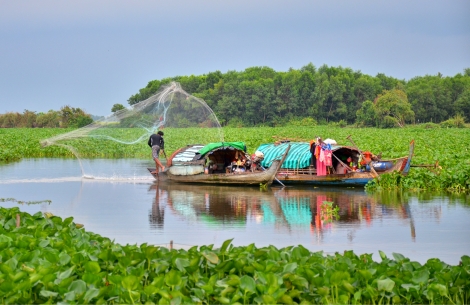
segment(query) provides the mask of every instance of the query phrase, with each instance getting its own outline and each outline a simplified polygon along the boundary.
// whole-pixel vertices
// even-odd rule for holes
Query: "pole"
[[[347,138],[359,152],[363,160],[365,160],[364,156],[363,156],[362,152],[357,146],[354,142],[351,137],[351,135],[350,134]],[[371,171],[376,178],[379,179],[379,176],[371,164],[370,167]],[[369,165],[371,163],[370,161]]]

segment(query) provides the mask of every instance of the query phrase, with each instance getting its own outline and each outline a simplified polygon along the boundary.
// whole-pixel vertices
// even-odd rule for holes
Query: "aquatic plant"
[[[321,220],[325,222],[326,223],[331,222],[335,219],[339,219],[339,206],[333,207],[334,202],[328,201],[323,201],[320,207]]]
[[[224,128],[225,141],[245,141],[249,153],[253,153],[261,143],[271,143],[277,140],[307,141],[317,136],[327,137],[335,139],[339,144],[350,145],[346,137],[352,134],[355,142],[361,149],[366,149],[375,153],[381,153],[384,159],[398,158],[408,154],[408,145],[411,140],[415,139],[415,151],[411,165],[433,165],[438,160],[440,168],[427,167],[423,168],[413,167],[407,177],[397,177],[392,174],[389,179],[382,175],[380,180],[370,185],[371,190],[375,187],[387,188],[391,187],[407,189],[444,190],[458,192],[470,192],[470,149],[468,145],[470,141],[470,134],[466,128],[446,129],[442,128],[430,129],[418,125],[404,128],[387,130],[372,128],[335,128],[328,126],[318,126],[306,127],[302,126],[241,128]],[[7,161],[18,160],[22,158],[63,157],[75,158],[70,151],[60,146],[40,148],[39,141],[63,133],[64,129],[21,129],[0,129],[0,161]],[[145,141],[130,145],[123,145],[116,142],[102,141],[95,139],[81,139],[81,156],[85,158],[150,158],[150,151]],[[208,139],[204,132],[204,128],[165,128],[166,148],[168,154],[190,143],[207,143]],[[122,137],[133,138],[134,128],[109,128],[108,133],[120,133]]]
[[[135,245],[120,245],[106,238],[76,227],[72,217],[63,219],[52,215],[45,217],[39,212],[33,215],[22,212],[17,208],[0,208],[0,299],[3,304],[38,304],[47,303],[94,304],[135,304],[139,303],[168,304],[272,304],[276,303],[319,304],[401,304],[405,303],[438,304],[444,303],[465,304],[470,303],[470,257],[465,255],[458,266],[449,265],[435,258],[430,258],[424,265],[413,261],[395,252],[392,259],[380,252],[381,262],[374,261],[371,254],[358,255],[349,250],[342,254],[326,255],[322,252],[311,252],[301,245],[278,249],[273,246],[258,248],[253,244],[246,246],[233,246],[232,240],[227,240],[217,249],[212,245],[196,247],[185,250],[168,249],[147,244]]]

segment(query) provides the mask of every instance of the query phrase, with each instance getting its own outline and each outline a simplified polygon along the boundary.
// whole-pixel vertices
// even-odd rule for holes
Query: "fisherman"
[[[165,170],[165,166],[163,166],[159,159],[160,150],[164,152],[164,141],[163,137],[164,133],[160,130],[156,134],[152,134],[149,139],[147,144],[151,147],[152,151],[152,156],[155,162],[156,167],[155,171],[152,171],[151,174],[158,174],[159,170],[160,167],[163,172]]]

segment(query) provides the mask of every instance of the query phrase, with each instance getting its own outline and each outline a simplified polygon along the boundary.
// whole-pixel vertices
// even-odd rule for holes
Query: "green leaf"
[[[55,297],[59,294],[56,292],[45,290],[41,290],[40,293],[41,296],[46,298]]]
[[[408,292],[409,292],[411,288],[417,291],[419,291],[419,286],[410,284],[402,284],[401,287],[402,287]]]
[[[43,240],[39,243],[39,247],[40,247],[44,248],[48,246],[50,242],[49,240]]]
[[[207,260],[213,264],[217,264],[219,261],[219,259],[217,255],[213,252],[204,252],[202,253],[201,253]]]
[[[349,283],[350,282],[344,281],[343,284],[344,289],[350,293],[350,294],[354,294],[355,293],[355,289],[354,286]]]
[[[66,295],[64,295],[65,297],[64,299],[68,301],[74,301],[76,299],[76,295],[75,291],[70,291],[64,294]]]
[[[335,271],[331,274],[330,279],[330,283],[333,285],[337,286],[341,285],[343,281],[348,279],[349,277],[349,273],[342,271]]]
[[[245,275],[240,278],[240,288],[246,292],[247,291],[251,292],[255,292],[256,288],[256,284],[253,278],[246,275]]]
[[[88,273],[97,274],[101,271],[101,269],[98,263],[94,261],[89,261],[84,265],[85,269]]]
[[[395,285],[395,282],[392,280],[388,278],[387,279],[379,280],[377,282],[379,292],[380,291],[384,291],[391,292],[393,289]]]
[[[228,247],[231,243],[233,240],[233,238],[225,241],[224,242],[221,247],[220,249],[220,253],[223,254],[225,253]]]
[[[73,282],[68,289],[70,290],[68,291],[74,291],[76,295],[80,296],[81,294],[85,293],[86,289],[86,284],[84,281],[80,280],[77,280]]]
[[[406,259],[402,254],[396,253],[392,253],[392,254],[397,262],[400,262]]]
[[[57,278],[61,280],[63,280],[69,277],[70,277],[70,276],[75,268],[75,266],[73,266],[69,268],[63,272],[59,272]]]
[[[69,255],[65,252],[61,252],[59,255],[59,261],[60,265],[65,266],[63,265],[67,265],[70,261],[71,259],[70,255]]]
[[[423,269],[423,270],[414,271],[412,274],[412,281],[413,283],[422,285],[426,284],[429,278],[429,273],[427,270]]]
[[[68,226],[69,224],[73,222],[73,217],[69,217],[65,219],[64,218],[63,224],[64,226]]]
[[[169,286],[175,286],[180,284],[182,279],[180,273],[177,271],[173,269],[172,268],[165,276],[165,283]]]
[[[94,298],[98,296],[100,292],[100,290],[95,288],[89,288],[86,293],[84,299],[85,299],[85,303],[90,303],[89,301]]]
[[[144,287],[144,293],[149,296],[153,295],[157,293],[159,289],[156,287],[151,285]]]
[[[379,253],[382,260],[386,260],[387,258],[386,254],[382,251],[380,250],[379,249]]]
[[[187,268],[190,264],[188,259],[178,258],[176,258],[175,263],[177,268],[182,272],[186,271],[185,268],[186,266]]]
[[[296,269],[298,265],[297,263],[289,263],[284,266],[283,273],[294,273],[294,272]]]
[[[127,275],[129,276],[125,276],[122,280],[121,283],[124,289],[128,291],[136,290],[138,288],[139,284],[139,280],[136,276],[132,275]]]

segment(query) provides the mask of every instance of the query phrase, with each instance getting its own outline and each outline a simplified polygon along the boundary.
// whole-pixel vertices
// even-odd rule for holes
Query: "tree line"
[[[92,116],[79,108],[75,108],[70,106],[64,106],[58,111],[50,110],[45,113],[42,112],[38,113],[34,111],[26,110],[22,113],[14,112],[9,112],[4,114],[0,114],[0,127],[3,128],[73,128],[79,128],[87,125],[93,122]]]
[[[157,92],[161,86],[172,81],[178,81],[185,91],[204,100],[212,108],[223,126],[281,126],[286,124],[302,122],[324,124],[355,124],[359,126],[393,127],[413,123],[442,123],[451,120],[461,122],[470,117],[470,68],[452,77],[444,77],[440,74],[415,77],[407,81],[387,76],[381,73],[374,77],[349,68],[322,66],[318,68],[311,63],[299,69],[290,69],[286,72],[278,72],[268,67],[252,67],[240,72],[232,71],[225,73],[218,71],[198,76],[179,76],[151,81],[136,94],[127,99],[130,106],[146,99]]]
[[[407,81],[388,76],[382,73],[372,76],[347,68],[323,65],[318,68],[310,63],[300,69],[290,69],[285,72],[278,72],[268,67],[250,67],[243,71],[213,72],[203,75],[179,76],[150,81],[146,86],[127,100],[130,106],[148,98],[157,92],[161,86],[174,81],[178,81],[186,92],[204,100],[214,112],[223,126],[272,126],[326,124],[386,127],[399,127],[411,123],[440,124],[447,127],[464,126],[465,120],[470,118],[470,67],[452,77],[444,77],[439,73],[435,75],[418,76]],[[93,122],[93,117],[79,108],[64,106],[58,111],[51,110],[45,114],[27,110],[21,114],[12,112],[0,115],[0,127],[81,127]],[[114,104],[110,111],[115,112],[125,108],[122,104]]]

